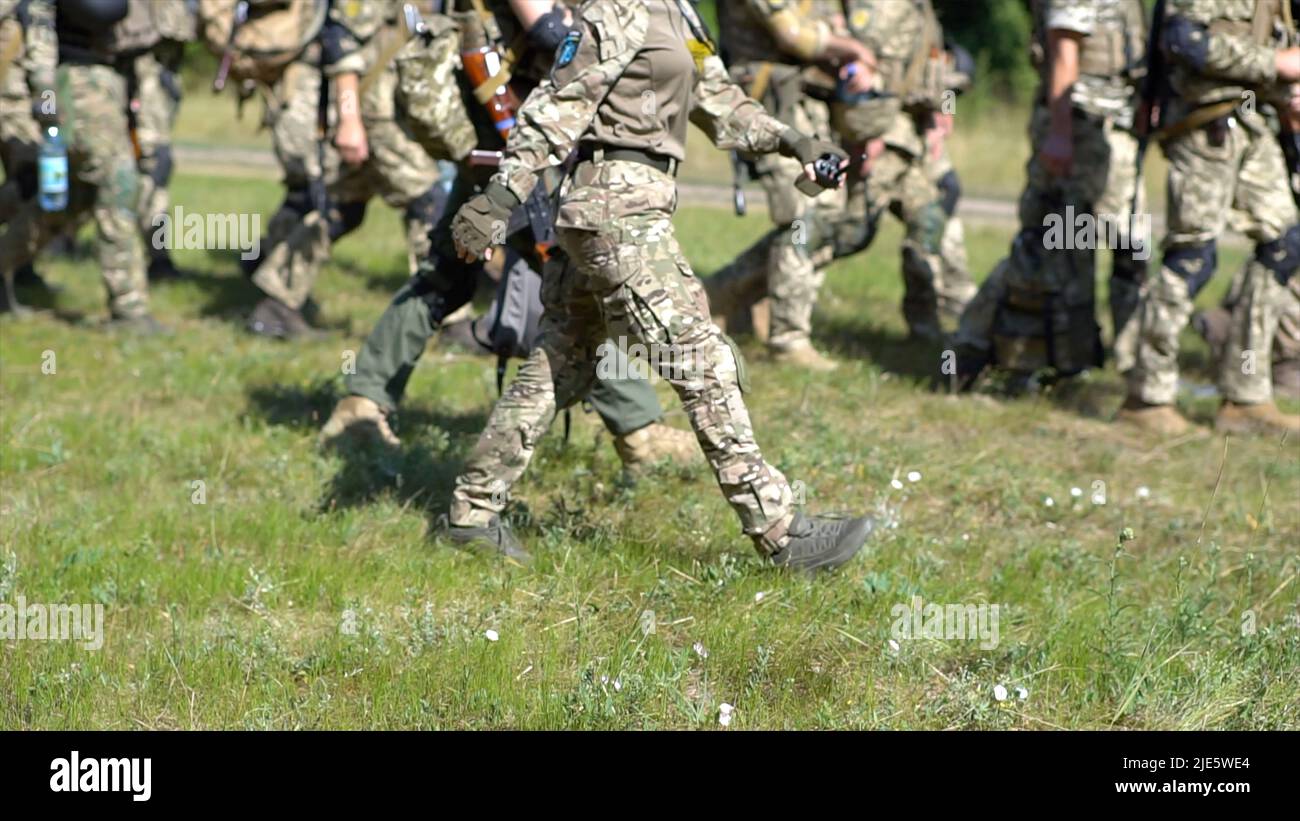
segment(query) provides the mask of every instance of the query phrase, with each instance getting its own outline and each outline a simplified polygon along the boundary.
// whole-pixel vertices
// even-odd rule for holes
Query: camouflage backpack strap
[[[500,66],[499,70],[473,89],[474,96],[480,104],[485,105],[494,97],[498,88],[510,82],[513,78],[513,70],[526,46],[527,32],[522,30],[505,49],[500,51]],[[476,13],[482,18],[484,25],[492,38],[499,40],[502,35],[495,18],[485,5],[484,0],[471,0]]]
[[[418,25],[418,12],[410,5],[406,7],[417,16],[413,19],[405,14],[393,25],[385,25],[380,34],[381,41],[385,41],[381,47],[377,59],[367,72],[359,84],[358,97],[363,99],[368,91],[393,61],[409,39],[417,33],[412,24]]]
[[[1279,2],[1279,0],[1256,0],[1252,24],[1252,35],[1255,42],[1265,44],[1270,42],[1275,21],[1279,19],[1279,15],[1283,13],[1280,7],[1286,7],[1286,15],[1290,13],[1289,2]]]
[[[923,21],[921,34],[918,38],[911,54],[899,94],[906,99],[923,89],[927,67],[931,54],[932,47],[937,35],[937,20],[928,0],[912,0]]]

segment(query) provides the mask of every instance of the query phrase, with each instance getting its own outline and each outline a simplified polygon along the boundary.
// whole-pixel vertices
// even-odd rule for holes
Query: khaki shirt
[[[776,150],[786,126],[768,114],[731,81],[720,58],[693,44],[692,27],[682,13],[695,14],[688,0],[593,0],[582,7],[576,26],[578,44],[570,60],[555,65],[550,78],[534,91],[521,108],[519,120],[509,139],[505,157],[495,179],[524,201],[535,184],[537,172],[562,163],[582,143],[634,149],[684,160],[688,119],[704,130],[718,147],[763,154]],[[624,205],[635,211],[635,202]]]

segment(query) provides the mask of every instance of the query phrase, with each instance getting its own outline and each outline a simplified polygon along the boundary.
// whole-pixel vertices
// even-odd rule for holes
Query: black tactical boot
[[[265,297],[255,308],[248,321],[248,330],[253,334],[286,340],[301,338],[310,338],[320,336],[321,332],[312,327],[300,312],[270,297]]]
[[[532,557],[523,548],[508,526],[500,520],[500,516],[494,516],[487,526],[480,527],[451,525],[444,516],[440,524],[440,534],[455,545],[489,550],[499,553],[510,559],[523,563],[531,563]]]
[[[791,569],[812,572],[835,568],[847,562],[860,550],[876,528],[876,521],[870,516],[851,519],[820,517],[806,517],[800,512],[796,512],[788,530],[789,542],[771,557],[773,564]]]

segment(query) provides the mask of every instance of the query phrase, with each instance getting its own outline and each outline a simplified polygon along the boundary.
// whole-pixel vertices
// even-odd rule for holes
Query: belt
[[[675,158],[636,149],[620,147],[606,146],[594,143],[584,143],[579,146],[578,153],[580,161],[622,161],[633,162],[649,166],[671,176],[676,176],[679,164]]]

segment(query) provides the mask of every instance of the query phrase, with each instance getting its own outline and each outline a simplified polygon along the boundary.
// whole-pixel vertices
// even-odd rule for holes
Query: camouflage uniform
[[[765,192],[774,230],[705,282],[714,309],[725,314],[741,304],[766,295],[771,296],[769,346],[776,350],[789,349],[810,341],[812,314],[824,276],[824,267],[832,260],[833,227],[844,210],[844,191],[826,191],[811,199],[793,187],[804,171],[797,160],[769,153],[753,159],[754,171]],[[833,29],[827,15],[839,11],[835,3],[797,3],[790,0],[718,0],[722,49],[727,55],[732,78],[757,97],[771,114],[802,132],[828,140],[832,138],[827,104],[804,93],[804,70],[822,53],[822,44]],[[773,32],[774,27],[795,24],[810,32],[808,54],[800,57],[783,52]]]
[[[416,205],[424,197],[429,200],[437,175],[435,162],[410,139],[397,121],[394,103],[394,75],[390,66],[375,66],[388,36],[399,36],[394,29],[401,5],[392,0],[380,3],[331,2],[322,33],[285,70],[274,87],[264,87],[275,153],[285,174],[287,200],[269,222],[263,255],[251,279],[270,297],[298,312],[305,305],[321,268],[331,255],[333,241],[360,226],[370,196],[380,194],[391,206],[406,210],[408,249],[413,256],[427,250],[428,210]],[[319,146],[319,111],[322,76],[328,81],[343,74],[365,75],[371,67],[379,73],[359,102],[371,155],[361,166],[347,166],[328,142],[322,156]],[[316,209],[322,184],[330,211],[324,220]]]
[[[1274,1],[1264,0],[1263,31],[1252,33],[1257,4],[1232,0],[1171,0],[1165,21],[1167,49],[1172,59],[1171,83],[1178,97],[1169,105],[1163,148],[1169,161],[1168,231],[1161,270],[1143,288],[1136,362],[1128,377],[1130,398],[1155,406],[1173,405],[1178,388],[1178,338],[1192,311],[1192,300],[1214,273],[1217,260],[1215,244],[1232,214],[1234,226],[1256,242],[1255,254],[1246,267],[1232,313],[1232,325],[1217,373],[1224,399],[1238,405],[1262,405],[1271,401],[1271,352],[1280,317],[1293,297],[1287,288],[1300,264],[1300,229],[1280,147],[1266,120],[1246,101],[1283,99],[1287,94],[1276,76],[1276,49],[1295,40],[1295,31],[1283,32],[1281,8]],[[1222,102],[1228,111],[1198,127],[1180,128],[1181,122]]]
[[[729,79],[721,60],[705,52],[693,35],[701,29],[689,4],[674,0],[594,0],[583,6],[578,48],[526,102],[495,181],[523,200],[533,190],[537,172],[578,147],[582,159],[564,184],[556,224],[569,262],[545,269],[546,309],[540,343],[496,406],[454,489],[449,520],[455,527],[483,527],[494,520],[558,409],[575,403],[595,377],[601,339],[625,339],[658,350],[657,369],[679,395],[722,491],[762,553],[773,554],[789,540],[788,527],[794,516],[791,490],[782,473],[762,459],[741,392],[741,360],[711,319],[704,291],[675,240],[671,217],[678,199],[673,173],[683,158],[687,117],[720,146],[760,154],[776,150],[788,128],[766,112]]]
[[[1141,195],[1137,164],[1138,140],[1133,131],[1137,102],[1137,80],[1145,73],[1146,19],[1140,0],[1043,0],[1035,7],[1038,59],[1044,60],[1047,32],[1058,29],[1085,35],[1080,46],[1080,76],[1071,91],[1073,152],[1072,175],[1055,179],[1041,163],[1038,151],[1048,137],[1051,116],[1047,106],[1047,64],[1032,115],[1030,133],[1034,152],[1026,166],[1027,182],[1020,201],[1020,231],[1007,258],[1000,262],[965,311],[955,340],[964,356],[986,359],[1012,370],[1033,371],[1050,365],[1067,374],[1100,364],[1103,356],[1095,313],[1095,249],[1048,249],[1055,235],[1048,233],[1050,220],[1073,238],[1076,226],[1067,217],[1105,216],[1115,231],[1115,268],[1110,282],[1118,367],[1126,371],[1131,365],[1132,342],[1124,337],[1137,331],[1130,321],[1136,302],[1136,289],[1145,277],[1145,265],[1133,248],[1142,242],[1149,252],[1150,237],[1130,236],[1133,215],[1146,211],[1141,202],[1133,211],[1134,194]]]
[[[35,195],[37,190],[36,164],[41,140],[41,130],[32,113],[33,89],[29,87],[27,65],[23,48],[24,28],[18,17],[19,0],[0,0],[0,59],[10,54],[9,62],[0,69],[5,75],[0,87],[0,157],[5,173],[5,182],[0,188],[0,224],[9,222],[18,211],[22,203]]]
[[[71,183],[69,210],[61,219],[75,220],[80,211],[91,209],[97,226],[99,262],[109,296],[109,310],[115,318],[132,319],[148,315],[148,297],[142,245],[136,215],[139,185],[127,120],[127,78],[117,66],[120,57],[131,54],[139,45],[139,37],[148,36],[147,9],[133,4],[127,17],[106,32],[77,29],[76,22],[59,18],[56,38],[54,4],[49,0],[30,0],[29,11],[33,20],[26,42],[29,62],[47,74],[56,63],[55,84],[62,122],[62,134],[67,142]],[[0,266],[8,274],[28,263],[51,236],[55,220],[45,219],[34,199],[27,202],[0,240]]]
[[[184,0],[150,0],[149,5],[160,40],[151,48],[141,53],[133,63],[134,98],[139,102],[135,115],[135,135],[140,151],[139,165],[140,173],[139,219],[144,236],[151,238],[161,221],[156,218],[170,211],[168,187],[174,166],[171,137],[181,98],[180,66],[185,44],[195,38],[195,20]],[[153,248],[151,242],[150,249],[156,255],[163,249]]]
[[[883,213],[891,210],[905,223],[906,233],[902,247],[902,269],[905,285],[902,313],[913,335],[935,338],[941,333],[940,318],[955,320],[975,292],[960,241],[962,227],[951,219],[957,184],[946,152],[937,158],[928,145],[927,134],[951,90],[944,60],[930,56],[942,53],[943,35],[928,0],[850,0],[847,5],[850,31],[876,54],[882,81],[883,97],[852,106],[866,110],[853,111],[839,102],[833,107],[837,129],[849,144],[857,146],[875,139],[883,140],[884,152],[873,160],[866,177],[856,172],[850,176],[848,210],[837,230],[836,256],[859,252],[871,243]]]
[[[399,406],[408,381],[428,343],[445,318],[472,299],[481,266],[461,261],[451,243],[449,225],[457,210],[488,178],[492,170],[461,163],[441,216],[432,231],[429,252],[420,256],[418,270],[396,295],[364,343],[346,386],[350,394],[369,398],[387,411]],[[402,82],[402,107],[408,119],[407,125],[421,142],[427,144],[429,132],[442,131],[468,115],[475,126],[477,145],[485,149],[502,148],[501,139],[476,100],[443,92],[460,87],[455,75],[438,76],[434,73],[455,63],[435,58],[426,70],[420,63],[419,44],[414,41],[398,56],[398,62],[429,75],[428,81]],[[664,412],[649,381],[637,378],[602,378],[594,384],[589,399],[609,430],[616,435],[630,434],[660,420]],[[471,0],[455,0],[451,12],[460,23],[465,45],[476,45],[484,37],[504,45],[519,41],[522,31],[506,0],[485,0],[485,6],[493,16],[494,32],[475,22],[477,15]],[[513,73],[516,82],[529,89],[544,77],[550,57],[532,48],[521,55]],[[514,233],[509,243],[536,270],[543,270],[530,230]],[[451,159],[464,160],[466,151],[461,150]],[[431,17],[430,25],[444,25]]]

